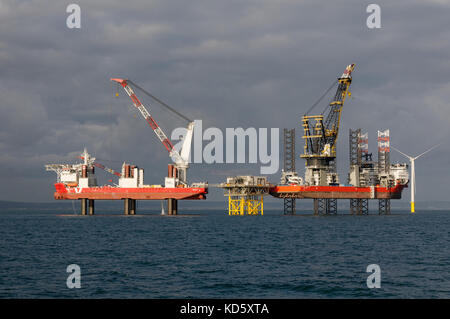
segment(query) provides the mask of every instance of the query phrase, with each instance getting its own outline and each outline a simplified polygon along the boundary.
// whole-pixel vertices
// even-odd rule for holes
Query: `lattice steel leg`
[[[326,205],[326,214],[337,214],[337,199],[325,199]]]
[[[320,199],[314,199],[314,215],[320,215],[327,214],[327,211],[329,211],[329,204],[328,199],[318,198]]]
[[[319,207],[319,199],[313,199],[314,209],[314,215],[316,215],[316,216],[320,214]]]
[[[295,213],[296,207],[296,203],[295,198],[284,198],[284,214],[287,215],[294,215]]]
[[[379,199],[379,214],[382,215],[389,215],[390,213],[390,199]]]
[[[350,199],[350,213],[353,215],[368,215],[369,211],[369,203],[368,199]]]
[[[361,214],[366,215],[370,214],[369,213],[369,200],[367,199],[360,199]]]
[[[358,213],[357,208],[357,199],[350,199],[350,214],[352,215],[356,215]]]

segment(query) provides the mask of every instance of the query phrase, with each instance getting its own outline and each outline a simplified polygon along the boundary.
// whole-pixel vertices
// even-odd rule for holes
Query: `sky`
[[[348,129],[361,128],[369,133],[369,150],[375,154],[377,130],[390,129],[392,145],[409,154],[415,155],[438,143],[443,144],[416,162],[417,201],[447,200],[450,187],[450,106],[450,0],[348,1],[238,0],[76,1],[81,9],[81,28],[69,29],[66,24],[68,1],[0,1],[0,200],[29,201],[52,201],[56,176],[43,168],[46,163],[73,163],[85,147],[105,165],[118,169],[124,160],[144,168],[146,183],[161,184],[166,174],[169,156],[147,124],[133,108],[123,91],[116,97],[117,88],[108,80],[112,77],[129,78],[190,118],[203,120],[203,128],[281,128],[297,128],[297,170],[304,175],[304,162],[298,157],[303,150],[300,119],[305,112],[343,71],[348,64],[356,63],[351,88],[352,96],[344,105],[338,142],[338,171],[342,182],[346,182],[348,169]],[[189,181],[223,182],[228,175],[259,175],[260,164],[192,164],[188,174]],[[175,128],[187,125],[149,100],[142,99],[168,135]],[[381,7],[381,29],[368,29],[366,7],[373,2]],[[210,199],[223,199],[221,190],[210,189]],[[391,153],[391,162],[404,162],[402,155]],[[280,172],[267,176],[275,184],[280,177]],[[99,171],[99,180],[112,178]],[[402,199],[409,201],[409,189]],[[321,112],[326,103],[316,110]]]

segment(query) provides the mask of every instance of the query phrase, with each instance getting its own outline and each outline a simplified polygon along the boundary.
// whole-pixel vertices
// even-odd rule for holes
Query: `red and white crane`
[[[92,165],[101,169],[109,173],[117,176],[120,177],[122,176],[122,174],[100,163],[94,161],[93,163],[92,161]],[[77,157],[83,160],[85,159],[85,156],[79,156]],[[86,155],[86,151],[85,149],[85,153]]]
[[[194,126],[194,122],[178,112],[146,91],[130,80],[118,78],[111,78],[111,81],[114,81],[120,84],[124,89],[131,99],[135,107],[139,110],[141,114],[148,123],[167,150],[178,171],[178,178],[181,183],[186,184],[187,182],[186,175],[186,171],[189,166],[189,161],[192,138]],[[189,123],[187,129],[181,149],[181,154],[175,149],[172,143],[144,105],[140,101],[131,87],[130,84],[132,84],[139,89],[165,107],[176,114],[181,117]]]

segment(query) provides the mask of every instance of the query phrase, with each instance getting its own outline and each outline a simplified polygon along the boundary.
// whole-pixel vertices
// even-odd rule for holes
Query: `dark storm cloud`
[[[450,84],[449,1],[376,1],[382,8],[382,29],[370,31],[365,24],[367,3],[359,1],[199,1],[77,1],[82,11],[81,30],[70,30],[65,25],[67,3],[56,1],[0,1],[0,168],[2,199],[29,200],[51,200],[53,174],[44,171],[43,165],[48,162],[72,161],[85,145],[99,158],[118,160],[107,164],[118,167],[121,160],[128,160],[146,168],[146,180],[151,183],[161,183],[168,157],[144,121],[136,116],[123,92],[117,100],[113,98],[114,89],[108,79],[112,76],[128,77],[192,118],[203,119],[205,127],[295,127],[300,135],[299,118],[343,70],[348,63],[357,63],[352,88],[353,96],[344,107],[339,144],[339,166],[341,181],[346,180],[348,128],[362,127],[369,131],[370,145],[374,152],[376,129],[391,128],[392,143],[406,152],[419,153],[436,142],[446,141],[450,135],[449,116]],[[445,169],[449,164],[450,146],[444,144],[417,165],[419,199],[440,199],[450,187]],[[227,173],[217,174],[216,169],[230,170],[230,174],[251,172],[257,175],[259,166],[249,165],[245,167],[194,165],[190,172],[191,180],[221,181]],[[152,105],[152,111],[167,131],[184,124]],[[424,185],[440,182],[442,191],[431,191]],[[392,153],[393,160],[404,160]],[[270,180],[277,181],[280,176],[273,176]],[[302,147],[298,138],[298,151]]]

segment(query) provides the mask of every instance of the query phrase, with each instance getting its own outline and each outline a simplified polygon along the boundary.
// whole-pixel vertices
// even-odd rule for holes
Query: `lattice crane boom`
[[[134,106],[139,110],[141,114],[151,127],[161,142],[168,151],[171,158],[178,170],[179,179],[181,183],[186,184],[186,171],[189,166],[190,151],[191,147],[194,126],[194,122],[189,119],[149,93],[130,80],[118,78],[111,78],[111,81],[114,81],[118,83],[122,86],[133,102]],[[140,101],[131,87],[130,83],[144,92],[144,93],[152,98],[172,112],[189,122],[182,146],[180,152],[177,150],[161,128],[144,105]]]
[[[351,75],[356,64],[349,64],[346,68],[341,77],[337,79],[338,85],[337,90],[328,108],[320,115],[304,115],[302,119],[304,131],[305,147],[302,157],[307,158],[311,158],[315,157],[320,158],[329,158],[331,159],[336,157],[336,153],[335,149],[339,131],[340,121],[342,110],[346,97],[350,94],[349,89],[352,79]],[[328,110],[328,115],[324,118],[324,113]]]
[[[133,90],[128,83],[128,80],[117,78],[111,78],[111,81],[114,81],[118,83],[122,86],[133,102],[134,106],[139,110],[142,116],[148,123],[169,153],[169,155],[176,164],[180,164],[184,162],[180,154],[174,147],[172,143],[158,124],[146,108],[140,101]]]
[[[94,161],[93,163],[92,161],[92,165],[101,169],[109,173],[117,176],[120,177],[122,176],[122,174],[100,163]],[[79,156],[79,158],[83,160],[86,158],[83,156]]]

